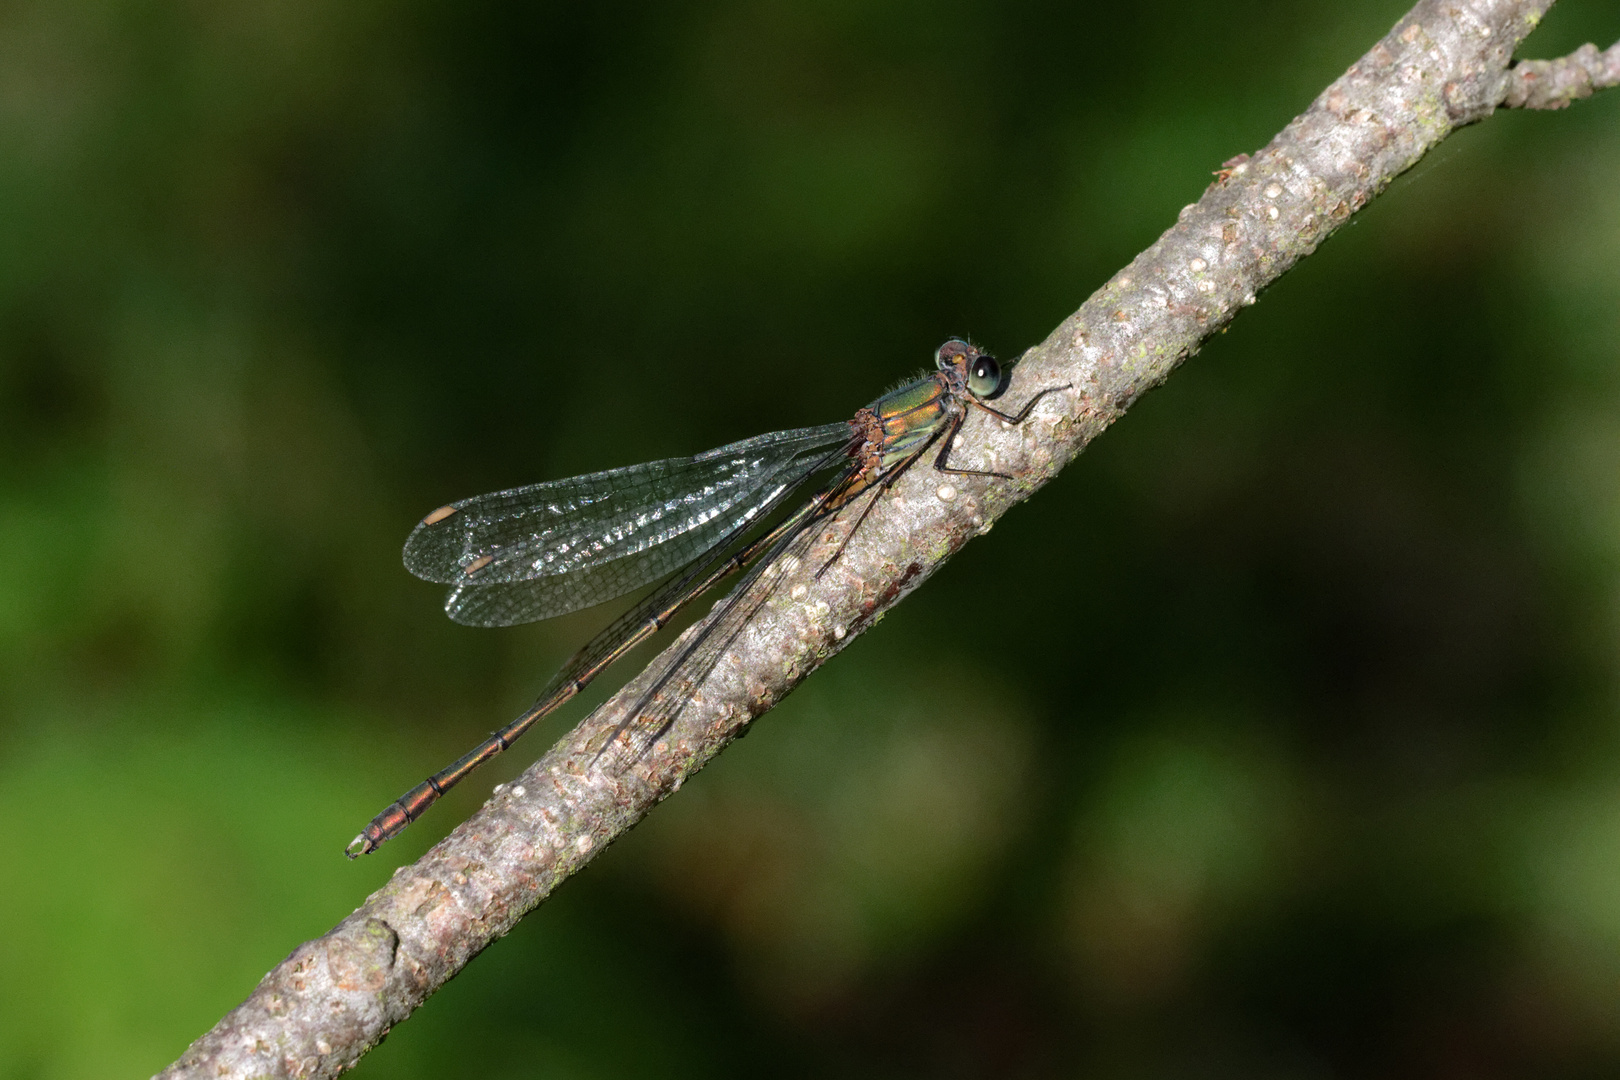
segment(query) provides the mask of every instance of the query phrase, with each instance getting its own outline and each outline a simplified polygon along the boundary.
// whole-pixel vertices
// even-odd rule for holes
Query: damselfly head
[[[1006,373],[995,358],[962,339],[950,338],[936,351],[936,362],[941,371],[956,372],[972,395],[983,400],[994,399],[1005,389]]]

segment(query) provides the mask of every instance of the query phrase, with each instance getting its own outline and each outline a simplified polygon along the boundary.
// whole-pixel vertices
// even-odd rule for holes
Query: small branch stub
[[[1620,42],[1601,52],[1595,45],[1587,43],[1566,57],[1548,61],[1535,60],[1518,63],[1508,74],[1508,85],[1502,105],[1509,108],[1558,109],[1566,107],[1574,101],[1591,96],[1597,90],[1620,86]]]

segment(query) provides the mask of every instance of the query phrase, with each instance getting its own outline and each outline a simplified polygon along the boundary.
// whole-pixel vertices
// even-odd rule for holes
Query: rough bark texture
[[[611,747],[594,768],[594,756],[650,675],[639,676],[415,865],[400,868],[388,883],[327,935],[299,946],[252,994],[161,1075],[168,1077],[330,1077],[348,1068],[458,970],[724,747],[729,741],[1019,500],[1029,496],[1262,291],[1456,128],[1486,118],[1513,93],[1520,103],[1562,103],[1613,82],[1615,57],[1589,48],[1561,61],[1509,69],[1510,55],[1550,6],[1551,0],[1424,0],[1265,148],[1233,161],[1170,229],[1024,357],[1004,404],[1014,408],[1041,387],[1069,384],[1070,390],[1048,396],[1021,428],[972,416],[957,448],[955,464],[1011,473],[1016,481],[945,477],[923,466],[912,470],[871,515],[843,555],[818,581],[811,572],[847,524],[833,525],[803,565],[787,569],[767,602],[658,745],[625,770]]]
[[[1568,56],[1553,61],[1524,61],[1512,68],[1506,96],[1502,104],[1506,107],[1541,109],[1563,108],[1575,100],[1588,97],[1596,90],[1620,85],[1620,42],[1601,52],[1589,42]]]

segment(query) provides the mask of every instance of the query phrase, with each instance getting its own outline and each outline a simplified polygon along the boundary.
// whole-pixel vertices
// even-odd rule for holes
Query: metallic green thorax
[[[881,467],[886,470],[915,455],[936,436],[941,427],[954,412],[954,403],[940,374],[929,376],[880,396],[870,407],[881,425],[882,432]]]

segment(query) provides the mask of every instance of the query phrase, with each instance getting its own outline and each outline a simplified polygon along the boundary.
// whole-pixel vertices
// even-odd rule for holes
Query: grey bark
[[[1566,57],[1550,61],[1524,61],[1513,67],[1503,105],[1509,108],[1556,109],[1565,107],[1575,100],[1589,97],[1596,90],[1620,85],[1620,42],[1601,52],[1589,42]]]
[[[1551,0],[1424,0],[1262,150],[1230,161],[1198,202],[1183,209],[1174,225],[1024,356],[1006,400],[1014,406],[1041,387],[1071,385],[1040,403],[1028,423],[1015,429],[981,416],[970,418],[953,462],[1013,474],[1015,480],[948,479],[924,467],[911,470],[870,516],[842,556],[818,581],[812,572],[847,525],[834,525],[803,565],[791,569],[667,733],[644,757],[619,772],[612,749],[593,767],[596,752],[660,665],[655,663],[416,863],[405,867],[327,935],[303,944],[266,976],[250,996],[160,1075],[167,1077],[331,1077],[350,1067],[452,975],[722,749],[750,723],[932,574],[952,554],[1051,478],[1146,391],[1159,383],[1266,288],[1454,130],[1489,117],[1504,102],[1547,108],[1614,82],[1615,48],[1602,55],[1590,46],[1564,60],[1509,69],[1512,52],[1551,6]]]

